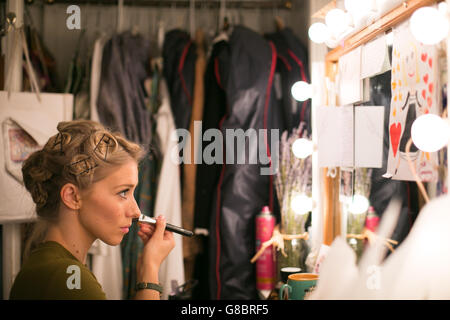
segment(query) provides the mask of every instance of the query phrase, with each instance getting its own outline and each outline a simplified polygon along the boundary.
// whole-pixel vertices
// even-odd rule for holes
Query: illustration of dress
[[[404,129],[400,142],[399,147],[400,155],[404,158],[406,158],[406,146],[408,142],[411,137],[411,131],[412,125],[415,120],[417,116],[416,111],[416,106],[421,107],[418,101],[417,94],[417,90],[414,94],[408,93],[405,103],[401,110],[404,110],[407,106],[408,109],[405,122]],[[409,155],[413,161],[416,159],[418,154],[418,148],[412,142],[410,149]]]

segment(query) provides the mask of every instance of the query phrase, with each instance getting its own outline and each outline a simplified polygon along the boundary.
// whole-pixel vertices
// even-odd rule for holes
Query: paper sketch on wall
[[[437,50],[435,46],[426,46],[416,41],[411,34],[408,23],[407,23],[394,30],[394,39],[392,57],[391,86],[392,97],[391,102],[389,128],[390,147],[389,151],[387,173],[383,176],[398,180],[415,180],[409,167],[407,159],[406,146],[411,136],[411,128],[415,119],[421,115],[429,113],[438,114],[438,76],[436,63],[437,59]],[[423,181],[437,181],[437,153],[422,152],[412,143],[409,152],[409,156],[413,163],[419,178]]]

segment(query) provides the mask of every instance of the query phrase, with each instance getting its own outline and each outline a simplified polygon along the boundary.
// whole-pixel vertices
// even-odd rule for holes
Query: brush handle
[[[172,232],[183,235],[184,236],[191,237],[195,234],[193,232],[174,225],[167,223],[166,222],[166,227],[165,229]],[[143,215],[141,215],[138,222],[151,224],[155,225],[156,223],[156,219]]]

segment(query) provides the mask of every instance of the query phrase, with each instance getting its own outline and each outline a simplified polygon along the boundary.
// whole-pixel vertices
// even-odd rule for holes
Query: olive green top
[[[10,299],[22,299],[33,300],[37,299],[50,300],[91,300],[106,299],[105,293],[93,273],[83,264],[72,255],[68,250],[58,243],[53,241],[49,241],[41,244],[33,251],[23,265],[14,282],[10,294]]]

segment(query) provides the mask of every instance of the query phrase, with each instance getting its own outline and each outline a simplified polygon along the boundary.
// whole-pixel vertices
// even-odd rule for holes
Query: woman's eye
[[[128,194],[129,189],[128,189],[121,191],[119,194],[119,196],[123,197],[121,198],[126,198],[127,192]]]

